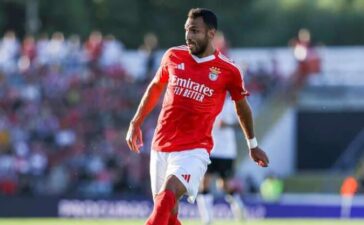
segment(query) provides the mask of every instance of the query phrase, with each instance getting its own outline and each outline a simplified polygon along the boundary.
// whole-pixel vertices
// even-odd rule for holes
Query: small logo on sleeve
[[[186,181],[188,184],[191,176],[190,174],[182,174],[182,176]]]
[[[177,69],[181,70],[185,70],[185,64],[183,63],[181,63],[177,65]]]

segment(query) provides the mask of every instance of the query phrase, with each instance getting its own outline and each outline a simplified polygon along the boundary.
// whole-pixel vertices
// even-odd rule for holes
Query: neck
[[[215,53],[215,49],[214,46],[210,45],[208,45],[208,46],[204,52],[200,54],[196,55],[197,57],[201,58],[206,57],[210,55],[213,55]]]

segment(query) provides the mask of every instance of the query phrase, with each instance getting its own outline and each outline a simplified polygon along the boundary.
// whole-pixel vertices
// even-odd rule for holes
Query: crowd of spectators
[[[135,82],[127,72],[121,60],[124,50],[123,44],[111,35],[104,35],[98,31],[93,31],[84,42],[78,35],[72,35],[67,38],[59,31],[50,36],[43,34],[38,37],[26,36],[20,41],[14,32],[8,30],[0,40],[0,195],[67,195],[106,196],[114,194],[126,194],[140,193],[148,194],[149,190],[148,167],[148,143],[153,132],[155,115],[145,123],[145,146],[142,156],[131,153],[123,140],[130,120],[145,89],[146,82]],[[158,61],[149,57],[154,55],[157,44],[155,37],[149,35],[145,42],[149,45],[143,46],[147,51],[147,72],[151,73],[151,63]]]
[[[31,36],[26,36],[20,44],[14,32],[8,30],[0,41],[0,190],[0,194],[32,194],[36,195],[59,194],[68,194],[105,195],[127,191],[138,191],[143,188],[139,182],[142,172],[137,157],[129,153],[123,139],[127,123],[143,90],[143,86],[130,82],[120,59],[123,52],[123,44],[110,35],[104,36],[98,31],[93,32],[83,44],[77,34],[65,39],[63,33],[57,32],[49,38],[43,34],[36,40]]]

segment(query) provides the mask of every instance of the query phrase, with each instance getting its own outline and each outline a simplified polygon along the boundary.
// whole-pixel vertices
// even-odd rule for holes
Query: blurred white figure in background
[[[124,46],[123,45],[120,41],[116,40],[114,36],[112,35],[106,35],[103,43],[103,47],[101,52],[100,63],[99,61],[102,70],[108,74],[116,72],[120,72],[122,69],[122,62],[121,60]]]
[[[214,142],[214,146],[210,156],[211,160],[211,164],[209,165],[201,186],[200,194],[197,198],[197,203],[203,224],[211,224],[213,217],[213,195],[210,191],[210,186],[214,175],[217,175],[219,188],[225,193],[225,199],[230,205],[233,215],[236,220],[242,220],[245,216],[245,211],[243,203],[239,194],[240,188],[234,184],[233,180],[234,176],[234,163],[237,156],[237,145],[235,135],[235,128],[239,126],[235,114],[233,102],[227,96],[222,111],[216,119],[212,133]]]
[[[48,51],[48,47],[49,39],[48,34],[44,33],[41,33],[36,42],[36,53],[37,51],[36,60],[36,64],[41,67],[49,64]]]
[[[61,65],[64,63],[67,53],[67,47],[65,42],[63,33],[59,32],[55,32],[52,36],[51,40],[48,42],[47,51],[49,59],[49,63],[52,65]]]
[[[0,41],[0,70],[1,70],[6,74],[11,74],[15,72],[17,68],[17,60],[20,55],[20,44],[16,37],[16,36],[15,32],[11,31],[7,31],[4,35],[3,39],[1,40]]]
[[[74,34],[70,36],[69,37],[66,43],[67,47],[66,68],[67,73],[73,74],[73,75],[82,73],[81,72],[83,64],[86,63],[86,57],[83,51],[82,52],[82,47],[80,37],[79,35]]]
[[[153,77],[158,68],[158,64],[157,61],[159,60],[157,52],[159,48],[158,39],[157,35],[153,32],[149,32],[144,35],[143,43],[142,44],[139,48],[139,49],[145,56],[145,61],[144,66],[145,64],[145,69],[144,76],[142,80],[146,81],[150,81]]]

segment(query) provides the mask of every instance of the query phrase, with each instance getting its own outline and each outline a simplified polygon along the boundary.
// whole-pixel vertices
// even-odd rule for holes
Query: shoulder
[[[186,45],[180,45],[182,46],[178,46],[172,47],[166,50],[163,56],[162,61],[166,62],[166,61],[170,60],[174,57],[178,56],[181,57],[181,56],[189,54],[189,53],[188,49]]]
[[[188,53],[188,49],[186,45],[182,45],[178,46],[172,47],[167,50],[165,54],[183,54]]]
[[[221,64],[229,70],[234,73],[242,74],[241,70],[237,64],[232,60],[226,56],[224,55],[220,52],[217,57],[218,57],[219,60]]]
[[[181,45],[179,46],[175,46],[170,48],[169,50],[178,51],[183,51],[188,52],[188,47],[185,45]]]

